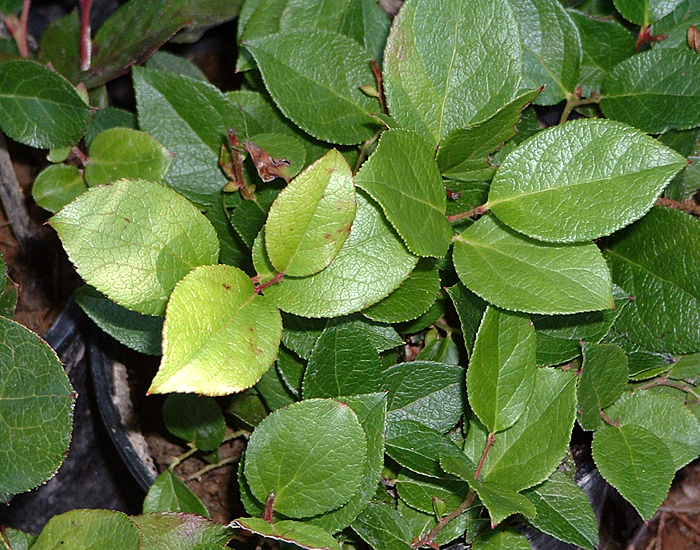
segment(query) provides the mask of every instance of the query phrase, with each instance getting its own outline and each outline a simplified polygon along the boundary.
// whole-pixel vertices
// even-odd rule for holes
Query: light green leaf
[[[205,517],[210,517],[209,513],[203,503],[181,479],[170,470],[166,469],[158,476],[149,489],[143,504],[143,512],[182,512],[196,514]]]
[[[35,334],[16,322],[0,317],[0,378],[3,382],[0,392],[0,462],[4,465],[0,470],[0,502],[6,502],[12,495],[31,490],[52,477],[63,462],[70,441],[72,428],[72,413],[75,395],[61,364],[54,351]]]
[[[583,241],[608,235],[641,217],[652,207],[656,199],[671,178],[687,164],[685,158],[656,140],[634,129],[612,121],[593,119],[573,121],[539,133],[509,155],[501,165],[492,182],[487,205],[505,224],[536,239],[557,242]]]
[[[89,285],[84,285],[75,292],[74,297],[76,302],[90,318],[94,322],[104,331],[121,343],[132,349],[148,355],[162,355],[161,344],[162,340],[163,318],[158,316],[143,315],[119,305],[110,300]]]
[[[335,509],[347,503],[356,492],[362,480],[364,465],[367,458],[367,444],[364,432],[354,411],[347,405],[331,400],[314,399],[300,402],[274,412],[261,422],[250,437],[245,460],[245,475],[253,494],[259,501],[264,502],[274,492],[274,510],[290,517],[309,517]]]
[[[416,133],[398,129],[385,132],[382,136],[376,150],[356,175],[354,182],[380,204],[387,218],[413,253],[422,256],[444,257],[449,247],[452,231],[445,214],[446,199],[441,177],[430,146]],[[415,223],[417,219],[421,220],[420,224]]]
[[[3,63],[0,69],[0,127],[10,137],[26,145],[37,148],[52,148],[74,145],[79,141],[86,129],[92,114],[91,110],[80,97],[71,84],[58,74],[35,62],[26,60],[17,60]]]
[[[419,259],[409,252],[384,219],[379,208],[362,195],[358,193],[356,217],[350,234],[333,262],[324,270],[311,276],[302,278],[286,277],[280,283],[269,286],[264,292],[280,309],[295,315],[314,317],[335,317],[361,310],[387,296],[407,278]],[[257,240],[253,252],[254,263],[262,284],[270,279],[276,274],[264,253],[264,243],[262,233]]]
[[[458,283],[446,289],[446,290],[452,301],[459,318],[467,354],[471,356],[479,326],[487,305],[481,298],[469,290],[462,283]]]
[[[543,366],[557,365],[567,362],[581,355],[580,342],[598,343],[609,333],[610,329],[624,307],[630,303],[630,297],[619,287],[613,284],[613,294],[616,308],[602,311],[590,312],[568,315],[544,316],[532,316],[537,338],[537,366]]]
[[[442,433],[446,432],[454,426],[462,415],[465,406],[464,391],[464,370],[461,366],[425,361],[413,361],[394,365],[384,372],[384,382],[388,391],[388,420],[390,428],[395,423],[410,419]]]
[[[606,117],[633,125],[645,132],[655,134],[661,133],[671,129],[688,129],[700,125],[700,57],[693,52],[667,49],[656,49],[635,55],[617,65],[609,75],[604,79],[600,106]]]
[[[281,111],[303,129],[314,137],[333,143],[351,145],[370,139],[378,128],[378,121],[371,115],[379,111],[379,105],[376,100],[365,95],[358,87],[374,83],[367,52],[353,40],[338,33],[327,31],[315,30],[282,33],[249,41],[244,44],[252,53],[260,69],[268,91]],[[300,82],[304,87],[304,94],[299,94]]]
[[[496,220],[494,216],[486,215],[454,238],[453,260],[458,274],[465,286],[487,301],[501,308],[532,313],[563,314],[605,309],[613,307],[610,274],[601,254],[595,244],[581,243],[570,245],[560,245],[532,240],[508,228]]]
[[[447,472],[457,476],[470,485],[476,492],[483,505],[488,509],[492,528],[505,519],[513,514],[520,513],[527,517],[535,517],[537,508],[525,497],[511,488],[511,486],[489,481],[480,480],[475,478],[475,467],[464,453],[452,454],[442,454],[439,458],[441,467]]]
[[[325,268],[334,260],[347,238],[354,220],[357,206],[351,171],[341,154],[334,149],[298,176],[280,193],[270,209],[265,229],[266,248],[269,259],[278,271],[294,277],[305,277],[317,273]]]
[[[454,453],[462,453],[458,446],[445,435],[412,419],[406,418],[389,423],[386,438],[386,454],[402,466],[414,472],[433,478],[445,478],[444,472],[439,463],[440,455],[450,455]]]
[[[73,510],[68,512],[52,517],[46,525],[37,539],[31,547],[32,550],[53,550],[59,548],[63,550],[83,550],[87,548],[99,548],[103,550],[138,550],[142,549],[139,531],[127,515],[120,512],[105,510]]]
[[[520,27],[520,32],[513,35],[521,37],[523,50],[524,78],[523,85],[530,89],[546,85],[545,89],[534,102],[540,105],[553,105],[564,99],[573,92],[579,81],[582,47],[577,27],[559,2],[555,0],[508,0]]]
[[[337,509],[306,521],[323,528],[334,534],[349,526],[366,507],[372,497],[376,492],[384,462],[384,435],[386,428],[386,396],[384,392],[370,394],[345,397],[341,400],[348,405],[357,415],[363,429],[367,442],[367,459],[364,465],[363,477],[359,487],[349,502]]]
[[[638,0],[613,0],[616,9],[627,20],[635,24],[646,27],[671,13],[678,5],[682,3],[682,0],[645,0],[643,3]]]
[[[582,88],[582,97],[590,97],[593,92],[600,93],[604,77],[611,72],[615,66],[635,54],[635,40],[631,32],[617,21],[595,18],[574,10],[569,10],[568,13],[578,28],[582,44],[583,54],[579,84]]]
[[[231,526],[235,528],[241,528],[266,538],[282,541],[308,550],[340,550],[340,546],[330,533],[317,526],[301,522],[289,520],[278,521],[273,524],[259,518],[241,518],[232,522]]]
[[[373,547],[385,550],[410,550],[412,535],[409,524],[397,510],[383,503],[370,503],[360,516],[353,522],[352,528],[363,540]]]
[[[579,414],[579,423],[584,430],[593,430],[599,427],[601,423],[601,410],[615,402],[622,394],[627,384],[628,372],[628,360],[624,352],[619,346],[612,344],[599,344],[583,342],[581,346],[583,354],[583,364],[577,390],[577,406]]]
[[[534,329],[528,316],[502,311],[490,306],[486,310],[478,332],[467,372],[468,404],[491,433],[499,432],[515,424],[525,410],[534,387],[536,376],[536,338]]]
[[[575,376],[571,373],[544,368],[537,370],[535,383],[528,406],[518,421],[508,429],[496,435],[494,444],[484,462],[480,475],[485,481],[498,483],[512,488],[517,491],[533,486],[548,478],[551,473],[560,463],[567,450],[574,422],[576,398]],[[470,430],[467,437],[467,443],[480,435]],[[533,453],[531,449],[537,449],[538,453]]]
[[[223,188],[227,181],[219,165],[219,154],[229,126],[235,130],[240,139],[247,136],[245,118],[242,112],[216,88],[208,83],[168,72],[134,67],[133,76],[140,129],[149,134],[174,154],[166,179],[168,184],[189,198],[201,204],[212,204]]]
[[[138,528],[141,534],[142,542],[140,549],[159,550],[200,550],[199,545],[217,545],[222,548],[235,534],[233,530],[199,516],[191,514],[161,512],[163,513],[145,513],[138,516],[134,516],[130,519]]]
[[[471,550],[530,550],[531,548],[527,538],[519,531],[511,527],[509,528],[487,531],[480,534],[471,546]]]
[[[88,186],[101,185],[125,178],[130,179],[143,179],[153,181],[160,181],[164,178],[173,156],[159,143],[149,135],[139,131],[126,128],[113,128],[103,132],[94,138],[89,149],[89,162],[85,168],[84,175]]]
[[[541,484],[526,490],[522,493],[536,506],[537,515],[529,520],[530,524],[537,529],[565,542],[584,548],[592,549],[599,545],[597,520],[588,498],[578,485],[563,473],[557,470],[552,474],[550,478]]]
[[[257,294],[248,276],[233,266],[201,266],[194,270],[178,284],[168,305],[163,342],[163,359],[149,391],[153,393],[193,392],[211,395],[224,395],[240,391],[254,385],[275,360],[281,337],[282,324],[279,312],[268,299]]]
[[[598,469],[605,480],[618,490],[623,497],[630,502],[646,521],[652,517],[667,495],[675,470],[670,452],[664,442],[647,429],[634,424],[617,427],[606,425],[596,431],[592,445],[593,457]]]
[[[440,289],[440,278],[437,268],[431,260],[421,259],[409,277],[395,290],[387,297],[362,311],[363,315],[375,321],[387,323],[397,323],[409,321],[418,318],[427,311],[434,302]]]
[[[195,445],[199,449],[203,451],[214,451],[220,446],[225,435],[226,427],[222,411],[214,399],[210,397],[199,395],[171,394],[167,396],[163,407],[163,419],[168,431],[177,437]]]
[[[71,165],[55,164],[47,167],[38,174],[32,187],[32,195],[36,203],[43,208],[53,213],[58,211],[78,196],[87,190],[83,176],[77,167]]]
[[[640,391],[630,394],[626,394],[618,401],[604,412],[612,418],[619,421],[622,426],[632,425],[639,426],[648,430],[665,443],[671,453],[675,470],[679,469],[700,455],[700,421],[686,408],[682,402],[668,395],[647,391]]]
[[[437,156],[438,165],[444,177],[465,181],[492,178],[494,168],[490,161],[489,154],[501,148],[503,144],[517,134],[516,126],[520,121],[523,109],[533,102],[542,90],[537,89],[523,93],[509,103],[500,108],[497,112],[485,120],[470,125],[464,128],[458,128],[449,133],[440,144]]]
[[[635,299],[623,309],[615,324],[617,331],[625,333],[632,341],[649,350],[667,353],[690,353],[700,350],[700,279],[697,275],[700,271],[700,257],[697,252],[700,246],[700,222],[684,213],[664,208],[654,208],[643,219],[616,235],[606,250],[606,255],[615,283],[626,289]]]
[[[454,510],[461,504],[468,492],[469,488],[465,482],[453,479],[438,479],[425,477],[404,468],[399,474],[395,482],[399,497],[410,506],[421,511],[432,514],[434,510],[433,498],[436,497],[445,503],[447,510]]]
[[[84,280],[118,304],[145,314],[162,315],[171,292],[179,280],[196,266],[215,263],[218,256],[218,241],[212,226],[194,205],[174,191],[156,183],[140,180],[121,180],[110,185],[93,188],[79,197],[52,217],[50,223],[58,233],[69,257]]]
[[[384,80],[389,111],[402,127],[416,132],[436,145],[453,130],[488,118],[514,97],[521,88],[522,49],[520,45],[517,22],[507,2],[503,0],[413,0],[406,3],[394,21],[385,51],[384,66]]]
[[[379,355],[361,329],[347,324],[326,327],[315,346],[304,374],[303,387],[303,398],[330,397],[365,394],[383,390],[382,377],[383,366],[380,360]]]

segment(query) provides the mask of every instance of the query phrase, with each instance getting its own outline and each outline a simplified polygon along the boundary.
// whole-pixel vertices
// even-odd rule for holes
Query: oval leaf
[[[540,240],[558,242],[583,241],[607,235],[641,217],[653,206],[655,200],[673,176],[687,164],[685,158],[656,140],[634,129],[615,122],[602,120],[579,120],[538,133],[509,155],[496,173],[491,186],[487,205],[506,224],[518,231]]]
[[[319,527],[306,523],[289,520],[278,521],[273,524],[259,518],[241,518],[231,523],[231,527],[243,529],[269,539],[282,541],[307,550],[341,550],[340,546],[330,533]]]
[[[684,0],[645,0],[643,3],[638,0],[613,0],[614,5],[617,10],[624,18],[633,23],[641,26],[646,27],[671,13]]]
[[[606,117],[631,124],[648,133],[657,134],[673,129],[688,129],[700,125],[700,57],[695,52],[666,49],[656,49],[635,55],[616,66],[603,82],[603,96],[599,105]]]
[[[479,328],[467,372],[467,382],[469,405],[492,434],[501,431],[515,423],[525,410],[534,386],[536,377],[536,341],[535,332],[528,316],[501,311],[492,307],[488,307]]]
[[[163,408],[163,419],[168,430],[174,435],[194,445],[199,449],[205,451],[214,451],[221,445],[225,435],[226,424],[221,409],[213,398],[200,395],[171,394],[167,396]]]
[[[361,310],[387,296],[408,276],[418,261],[406,248],[383,217],[379,208],[362,195],[357,194],[357,213],[349,236],[333,262],[325,269],[309,277],[298,278],[286,277],[279,283],[270,286],[263,291],[284,311],[297,315],[311,317],[334,317]],[[254,246],[253,259],[262,284],[276,275],[265,254],[264,237],[262,232]]]
[[[601,423],[601,410],[616,401],[622,394],[627,384],[628,372],[628,361],[627,356],[619,346],[612,344],[599,344],[582,342],[581,346],[583,354],[583,362],[577,392],[579,419],[580,426],[587,430],[596,429]]]
[[[390,112],[402,127],[416,132],[436,145],[452,130],[489,117],[512,98],[521,88],[522,49],[520,43],[517,22],[506,0],[414,0],[405,4],[395,20],[387,43],[384,60],[386,95]]]
[[[275,360],[281,337],[282,326],[280,314],[268,299],[257,294],[248,276],[236,267],[222,265],[196,268],[178,284],[168,305],[163,340],[163,361],[149,391],[153,393],[192,392],[210,395],[223,395],[244,390],[255,384]]]
[[[280,33],[246,42],[245,46],[251,51],[261,72],[267,88],[275,102],[284,114],[312,136],[333,143],[349,145],[359,143],[372,137],[378,128],[378,121],[371,115],[380,111],[378,102],[360,91],[360,86],[373,84],[374,79],[370,68],[368,54],[357,42],[338,33],[327,31],[316,30],[288,33]],[[304,93],[299,93],[299,82],[304,84]]]
[[[31,490],[52,477],[64,460],[70,442],[72,427],[72,411],[75,398],[73,390],[58,358],[51,348],[35,334],[17,323],[0,317],[0,379],[3,383],[0,393],[0,461],[4,465],[0,469],[0,503],[8,500],[12,495]]]
[[[164,177],[172,159],[170,152],[148,134],[127,128],[112,128],[96,136],[92,142],[89,151],[89,162],[85,168],[84,175],[88,186],[94,186],[109,183],[123,178],[130,179],[143,179],[151,181],[161,181]]]
[[[265,229],[265,240],[268,257],[275,268],[289,276],[300,277],[309,276],[326,268],[337,255],[349,235],[357,207],[351,171],[342,155],[336,150],[332,150],[297,177],[280,193],[270,209]]]
[[[367,457],[367,444],[364,432],[354,411],[346,405],[332,400],[315,399],[299,402],[274,412],[261,422],[250,437],[245,460],[245,475],[253,495],[260,501],[265,503],[272,494],[274,510],[288,516],[297,518],[314,516],[340,507],[351,499],[361,482],[364,464]]]
[[[15,140],[35,148],[53,148],[74,145],[79,141],[86,129],[92,114],[91,110],[81,98],[71,84],[56,72],[50,70],[35,62],[24,60],[4,62],[0,68],[0,125],[5,133]]]
[[[51,518],[31,548],[38,550],[53,550],[58,547],[64,550],[82,550],[86,548],[99,548],[103,550],[141,550],[141,535],[137,527],[132,523],[127,515],[121,512],[106,510],[73,510]]]
[[[205,517],[210,517],[209,513],[203,503],[181,479],[170,470],[167,469],[158,476],[149,489],[143,503],[143,512],[182,512],[196,514]]]
[[[600,474],[627,499],[646,521],[652,517],[668,493],[675,471],[671,455],[664,442],[647,429],[637,425],[632,424],[618,427],[606,425],[596,431],[592,445],[593,457]]]
[[[96,187],[83,194],[51,218],[50,223],[58,233],[71,261],[86,282],[119,304],[144,314],[163,315],[169,296],[178,281],[195,266],[216,263],[219,247],[215,231],[209,222],[191,203],[174,191],[159,184],[142,180],[122,180],[108,186]]]
[[[572,313],[613,308],[612,290],[610,275],[604,260],[597,247],[593,244],[557,245],[533,240],[513,231],[500,223],[492,216],[484,216],[454,239],[453,261],[459,277],[468,288],[489,302],[501,308],[532,313]]]
[[[77,167],[63,164],[49,165],[37,176],[32,187],[32,195],[36,203],[43,208],[51,212],[56,212],[87,190],[83,176]]]
[[[636,343],[649,350],[667,353],[691,353],[700,349],[700,280],[696,275],[700,270],[700,222],[684,213],[664,208],[653,208],[647,216],[614,237],[606,253],[615,283],[624,288],[635,298],[621,312],[616,322],[616,328]]]
[[[449,247],[452,234],[450,224],[445,216],[446,198],[439,169],[429,146],[417,133],[399,129],[386,131],[382,136],[376,150],[356,175],[354,182],[380,204],[387,218],[413,253],[422,256],[444,257]]]

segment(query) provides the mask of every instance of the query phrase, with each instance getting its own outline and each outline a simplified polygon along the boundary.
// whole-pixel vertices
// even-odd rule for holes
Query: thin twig
[[[452,215],[447,216],[448,221],[454,223],[460,221],[464,219],[476,217],[484,214],[488,209],[488,205],[484,204],[471,209],[467,211]]]
[[[700,529],[696,526],[691,523],[683,514],[674,514],[675,519],[676,518],[692,531],[697,534],[700,535]]]
[[[240,456],[235,456],[223,459],[216,463],[205,466],[191,475],[187,479],[188,481],[200,478],[203,475],[208,472],[213,470],[238,461],[240,460]]]
[[[372,145],[378,138],[382,131],[381,129],[371,138],[363,143],[356,163],[352,173],[355,175],[364,161],[367,157],[370,149]]]
[[[91,62],[92,45],[91,38],[90,15],[92,0],[80,0],[81,21],[80,34],[80,71],[86,71],[90,68]]]
[[[488,436],[485,448],[483,452],[475,473],[474,475],[474,479],[478,479],[484,464],[487,456],[494,442],[495,437],[495,433],[491,432]]]
[[[190,449],[184,453],[174,458],[172,462],[169,464],[168,469],[172,471],[183,461],[200,450],[192,444]]]
[[[600,413],[602,420],[607,424],[611,425],[611,426],[619,428],[620,426],[619,420],[614,420],[601,410]]]
[[[31,221],[25,205],[23,194],[11,161],[4,135],[0,132],[0,200],[13,232],[22,250],[29,250],[32,243],[38,240],[38,229]]]
[[[565,123],[568,119],[572,111],[576,108],[580,106],[600,103],[600,96],[594,95],[589,98],[580,98],[572,97],[567,99],[567,102],[565,107],[560,118],[559,124]]]
[[[383,77],[376,60],[372,58],[371,65],[375,78],[377,85],[377,89],[378,97],[383,114],[388,114],[388,110],[387,108],[383,82]]]
[[[439,519],[438,523],[429,533],[411,543],[411,549],[416,550],[424,545],[430,545],[444,527],[444,526],[467,510],[474,501],[476,495],[475,490],[471,489],[463,502],[451,513]]]
[[[636,388],[635,391],[640,391],[659,386],[666,386],[674,388],[682,391],[688,393],[690,393],[696,397],[700,398],[700,395],[695,392],[695,388],[688,384],[683,384],[676,382],[671,381],[666,377],[662,377],[654,380],[646,384],[644,384]]]
[[[683,202],[663,197],[659,197],[656,201],[655,205],[679,210],[696,216],[700,216],[700,205],[695,204],[692,200],[684,201]]]

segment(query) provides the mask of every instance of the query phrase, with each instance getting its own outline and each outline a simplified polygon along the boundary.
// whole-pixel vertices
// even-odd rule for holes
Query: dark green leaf
[[[373,83],[373,77],[369,65],[366,51],[354,41],[338,33],[316,30],[273,35],[246,42],[246,47],[252,52],[259,67],[268,90],[282,112],[303,129],[315,137],[329,142],[349,145],[359,143],[372,137],[378,128],[377,120],[371,115],[379,111],[379,104],[359,90],[360,86]],[[299,81],[304,82],[304,94],[298,95]]]
[[[206,82],[207,78],[195,63],[183,57],[161,50],[154,53],[148,60],[145,65],[147,68],[152,69],[166,71],[201,80]]]
[[[446,290],[452,301],[459,318],[463,337],[468,355],[471,356],[479,326],[487,305],[481,298],[469,290],[462,283],[458,283],[453,286],[446,289]]]
[[[490,161],[489,154],[497,150],[517,133],[516,126],[520,121],[523,109],[535,99],[541,90],[537,89],[522,94],[500,109],[486,120],[474,123],[464,128],[458,128],[449,133],[440,144],[437,156],[438,165],[444,177],[457,180],[468,181],[480,179],[490,179],[493,175],[494,168]]]
[[[502,311],[492,307],[488,307],[481,322],[467,372],[467,386],[470,407],[491,433],[499,432],[515,424],[525,410],[534,388],[536,377],[536,341],[535,332],[528,316]]]
[[[537,88],[546,84],[545,90],[534,101],[540,105],[553,105],[564,99],[573,92],[579,81],[582,47],[577,27],[557,0],[508,0],[520,27],[520,36],[522,41],[524,68],[524,85],[529,88]]]
[[[600,106],[604,114],[609,118],[631,124],[648,133],[661,133],[671,129],[686,129],[700,125],[700,57],[693,52],[662,49],[656,49],[635,55],[619,64],[612,71],[603,81],[602,98]]]
[[[387,218],[413,253],[422,256],[443,257],[449,248],[452,231],[445,214],[446,199],[441,177],[430,146],[416,133],[398,129],[385,132],[382,136],[376,150],[355,176],[355,184],[364,190],[380,204]],[[420,219],[421,223],[417,224],[415,219]]]
[[[360,516],[353,522],[352,528],[362,539],[373,547],[385,550],[410,550],[412,535],[409,524],[398,511],[385,504],[379,503],[370,503]]]
[[[94,114],[85,133],[84,140],[86,147],[90,147],[94,138],[101,133],[112,128],[126,128],[137,129],[137,124],[136,115],[128,111],[112,107],[107,107],[97,110]]]
[[[74,297],[76,302],[99,327],[122,344],[141,353],[152,355],[162,355],[161,349],[163,318],[158,316],[143,315],[118,305],[107,298],[89,285],[84,285],[75,292]]]
[[[663,208],[654,208],[646,217],[618,234],[609,245],[606,254],[615,282],[636,298],[622,310],[615,325],[617,330],[625,333],[630,339],[648,350],[671,353],[690,353],[700,350],[700,280],[696,275],[700,270],[700,222],[681,212]]]
[[[388,393],[388,420],[390,427],[395,423],[410,419],[442,433],[446,432],[457,423],[465,407],[464,392],[464,369],[458,366],[426,361],[413,361],[394,365],[385,371],[384,379]]]
[[[622,16],[629,21],[635,24],[646,27],[671,13],[683,0],[645,0],[643,3],[636,0],[613,0],[615,7]]]
[[[316,399],[296,403],[272,413],[262,421],[250,437],[245,460],[245,475],[254,496],[261,502],[266,501],[270,493],[274,493],[274,510],[291,517],[309,517],[335,509],[345,504],[353,497],[362,480],[364,464],[367,458],[367,441],[357,416],[351,408],[337,401]]]
[[[445,503],[447,510],[454,510],[461,504],[468,492],[469,488],[465,482],[453,479],[438,479],[425,477],[405,469],[400,472],[395,482],[399,497],[410,506],[427,513],[434,513],[433,497],[437,497]]]
[[[592,549],[599,544],[597,520],[588,498],[575,482],[559,471],[555,471],[550,478],[541,484],[522,492],[535,506],[538,515],[528,521],[532,526],[558,539],[580,547]]]
[[[340,550],[338,543],[328,532],[321,528],[311,524],[288,520],[277,521],[273,524],[259,518],[240,518],[231,523],[231,527],[243,529],[266,538],[282,541],[308,550]]]
[[[71,437],[72,423],[72,412],[75,396],[58,357],[38,336],[19,324],[0,317],[0,379],[4,381],[0,393],[0,446],[3,466],[0,470],[0,503],[8,500],[12,495],[31,490],[52,477],[64,460]]]
[[[59,73],[75,84],[78,82],[77,77],[80,70],[80,15],[77,9],[72,12],[51,22],[41,35],[37,57],[39,62],[46,66],[50,65]]]
[[[297,400],[294,395],[287,387],[283,381],[280,372],[274,367],[267,370],[256,384],[255,389],[263,400],[270,412],[286,406]]]
[[[514,97],[521,88],[521,75],[522,51],[519,41],[517,22],[507,2],[502,0],[417,0],[406,4],[395,20],[386,46],[384,68],[387,101],[390,113],[402,127],[416,132],[435,145],[453,130],[488,118]]]
[[[163,416],[166,427],[173,435],[193,444],[199,449],[205,451],[212,451],[218,448],[221,444],[225,434],[225,424],[222,412],[215,400],[210,397],[184,394],[171,394],[166,398],[163,408]]]
[[[340,30],[345,35],[362,44],[372,57],[380,63],[383,57],[383,53],[391,22],[388,16],[376,0],[352,0],[344,17]]]
[[[458,346],[454,341],[449,332],[446,337],[436,339],[424,345],[416,357],[416,361],[429,361],[454,365],[459,365],[460,359],[460,350]]]
[[[597,247],[593,244],[560,245],[535,241],[515,232],[498,222],[495,217],[488,215],[483,217],[455,238],[453,260],[459,276],[465,286],[486,300],[501,308],[532,313],[563,314],[605,309],[613,307],[610,273]]]
[[[7,273],[7,266],[1,254],[0,255],[0,316],[12,319],[18,299],[18,286],[10,278]]]
[[[511,527],[509,528],[501,529],[483,532],[474,542],[471,546],[472,550],[529,550],[531,546],[524,534]]]
[[[302,391],[302,382],[307,363],[296,354],[282,345],[280,347],[276,365],[280,376],[288,389],[295,397],[300,398]]]
[[[601,423],[601,410],[609,406],[621,396],[627,383],[628,371],[628,362],[627,357],[619,346],[612,344],[599,344],[582,342],[581,346],[583,354],[583,362],[577,390],[579,421],[581,427],[587,430],[593,430],[599,427]]]
[[[196,514],[205,517],[210,517],[209,513],[203,503],[181,479],[170,470],[167,469],[158,476],[149,489],[143,504],[143,512],[182,512]]]
[[[92,114],[90,109],[81,98],[71,84],[59,75],[35,62],[24,60],[4,62],[0,70],[0,125],[5,133],[15,140],[35,148],[51,148],[74,145],[83,136]]]
[[[601,475],[626,498],[646,521],[652,517],[668,493],[675,470],[670,452],[664,442],[647,429],[634,424],[618,427],[606,425],[596,431],[592,445],[594,460]]]
[[[268,415],[268,411],[260,396],[256,393],[254,389],[250,389],[232,396],[230,404],[226,410],[226,412],[236,417],[251,427],[255,427]],[[241,492],[245,491],[241,484]]]

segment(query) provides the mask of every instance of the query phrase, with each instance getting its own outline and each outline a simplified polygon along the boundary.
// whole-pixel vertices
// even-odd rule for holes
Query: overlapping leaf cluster
[[[527,540],[511,526],[519,521],[566,542],[590,549],[598,543],[596,521],[588,501],[563,464],[575,422],[593,434],[593,458],[602,475],[648,520],[661,505],[675,472],[700,454],[700,412],[696,387],[700,373],[700,225],[686,212],[655,206],[657,200],[687,210],[700,181],[685,157],[696,155],[700,110],[700,57],[680,39],[699,16],[689,2],[614,2],[617,13],[639,28],[637,43],[628,28],[585,3],[579,11],[566,10],[554,0],[407,0],[392,25],[374,0],[246,0],[239,15],[239,68],[248,77],[246,90],[222,94],[184,61],[160,54],[132,71],[139,121],[109,107],[92,112],[66,80],[38,64],[19,60],[0,65],[0,124],[9,135],[32,146],[60,148],[84,139],[88,159],[83,169],[56,163],[40,174],[34,191],[39,203],[58,213],[50,220],[87,287],[76,299],[104,330],[135,349],[164,356],[150,391],[235,395],[227,411],[253,430],[237,478],[248,517],[231,523],[235,529],[310,549],[339,548],[337,540],[395,550],[447,544],[460,537],[478,548],[528,548]],[[289,163],[288,184],[262,181],[249,158],[232,172],[219,166],[245,155],[231,137],[252,144]],[[148,509],[202,512],[201,505],[168,469],[149,492]],[[207,452],[222,440],[220,412],[184,428],[171,416],[172,432]],[[564,101],[561,124],[542,130],[532,105],[549,106]],[[35,74],[42,91],[26,86],[19,75]],[[238,192],[223,192],[233,174]],[[587,118],[566,122],[574,109]]]

